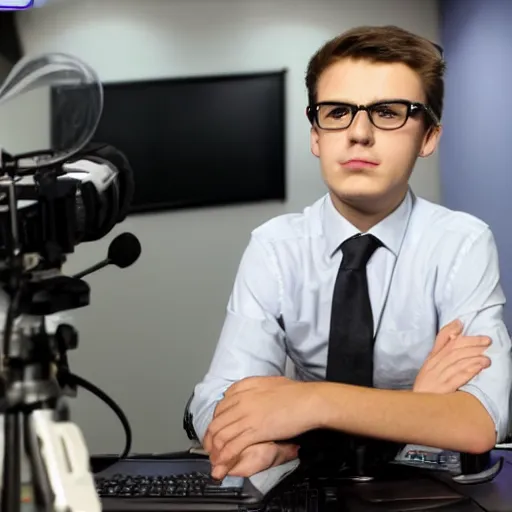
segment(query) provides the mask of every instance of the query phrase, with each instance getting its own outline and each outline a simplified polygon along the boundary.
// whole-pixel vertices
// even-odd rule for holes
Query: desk
[[[403,466],[390,466],[390,471],[373,481],[360,483],[322,479],[315,481],[311,480],[296,484],[293,489],[285,490],[271,502],[266,512],[288,511],[286,512],[318,512],[331,511],[356,512],[382,512],[386,511],[415,512],[431,510],[446,512],[512,512],[512,452],[500,451],[493,454],[503,456],[505,461],[502,471],[492,482],[474,485],[462,485],[454,483],[448,474],[416,469]]]
[[[481,509],[496,512],[508,512],[512,511],[512,451],[504,450],[495,450],[494,454],[504,457],[505,462],[502,470],[494,480],[484,484],[464,486],[455,484],[444,475],[440,479],[447,481],[450,486],[455,490],[473,500],[480,505]]]
[[[447,512],[512,512],[512,452],[499,450],[494,454],[504,456],[505,461],[502,471],[492,482],[474,485],[462,485],[454,483],[448,474],[416,469],[404,466],[392,465],[388,471],[378,479],[368,482],[356,483],[348,481],[323,479],[300,479],[282,488],[270,502],[264,512],[389,512],[420,512],[424,511]],[[21,512],[33,512],[32,506],[26,505]],[[208,512],[208,508],[203,508],[203,512]]]

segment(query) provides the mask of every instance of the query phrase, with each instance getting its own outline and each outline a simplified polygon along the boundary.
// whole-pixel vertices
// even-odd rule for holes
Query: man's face
[[[406,192],[409,178],[418,155],[428,156],[435,150],[441,130],[426,132],[423,114],[409,118],[404,126],[395,130],[383,130],[373,126],[366,111],[359,111],[348,128],[339,130],[329,131],[314,126],[311,131],[311,150],[320,160],[323,178],[330,190],[335,204],[344,203],[361,210],[374,213],[399,201]],[[410,68],[400,63],[374,63],[364,60],[345,59],[332,65],[321,75],[317,87],[317,102],[331,101],[365,105],[384,100],[404,100],[425,103],[425,95],[420,77]]]

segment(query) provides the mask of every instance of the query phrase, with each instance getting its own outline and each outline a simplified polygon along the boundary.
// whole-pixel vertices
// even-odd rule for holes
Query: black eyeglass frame
[[[366,105],[358,105],[346,102],[337,102],[329,101],[319,102],[308,106],[306,110],[307,116],[311,124],[315,123],[320,129],[328,131],[335,131],[349,129],[359,111],[366,111],[370,121],[377,129],[389,131],[400,129],[406,124],[409,118],[421,112],[428,114],[436,127],[441,123],[431,108],[426,104],[419,102],[412,102],[408,100],[400,99],[390,99],[388,100],[382,100]],[[383,128],[375,124],[371,114],[372,109],[393,104],[400,104],[407,107],[406,115],[403,123],[397,127],[389,128]],[[350,109],[351,117],[349,124],[345,127],[341,128],[323,128],[319,122],[318,115],[319,109],[323,106],[343,107]]]

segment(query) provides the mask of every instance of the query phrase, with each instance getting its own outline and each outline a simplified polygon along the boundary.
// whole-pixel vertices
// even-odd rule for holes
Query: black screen
[[[134,170],[136,189],[132,211],[142,211],[285,199],[285,71],[271,73],[104,84],[104,104],[102,116],[92,141],[109,143],[124,152]],[[58,147],[65,137],[61,121],[53,115],[52,133],[54,146]]]

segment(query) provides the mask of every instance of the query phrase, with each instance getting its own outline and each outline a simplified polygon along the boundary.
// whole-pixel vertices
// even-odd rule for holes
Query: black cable
[[[132,440],[132,431],[128,420],[122,409],[117,404],[117,403],[104,392],[92,383],[83,378],[68,371],[64,371],[64,375],[59,375],[59,382],[62,378],[70,387],[79,386],[85,389],[97,397],[112,409],[119,419],[123,427],[125,434],[125,447],[118,459],[113,462],[114,464],[118,460],[127,458],[131,450]]]

